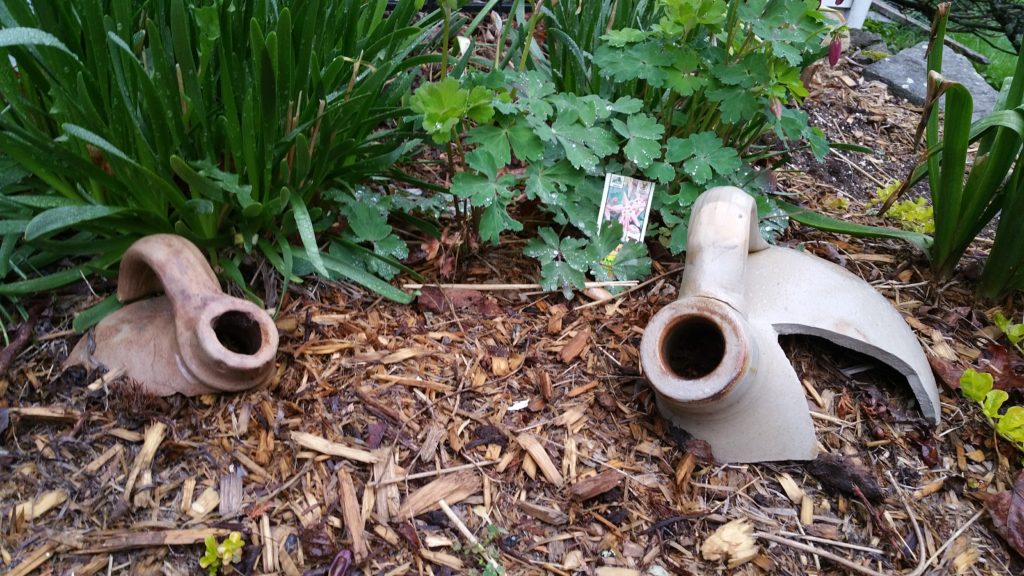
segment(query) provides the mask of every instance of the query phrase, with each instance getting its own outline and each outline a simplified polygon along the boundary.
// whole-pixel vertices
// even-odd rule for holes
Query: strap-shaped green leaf
[[[87,222],[92,221],[127,212],[124,208],[101,206],[63,206],[48,210],[37,215],[29,222],[25,229],[25,238],[29,241]]]
[[[858,236],[890,238],[904,240],[919,248],[927,255],[932,242],[930,237],[921,233],[884,227],[870,226],[841,220],[782,201],[777,200],[777,204],[793,220],[805,225],[828,232],[847,234]]]
[[[64,52],[76,60],[78,60],[77,56],[66,47],[59,39],[45,31],[34,28],[20,27],[7,28],[0,29],[0,48],[14,47],[19,46],[43,46],[55,48]]]
[[[311,219],[305,203],[299,194],[290,194],[290,203],[292,207],[292,214],[308,260],[317,272],[325,277],[329,276],[324,264],[316,239],[315,233]]]

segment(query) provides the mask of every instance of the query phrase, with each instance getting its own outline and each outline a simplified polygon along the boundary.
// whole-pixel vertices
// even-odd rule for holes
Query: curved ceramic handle
[[[181,236],[169,234],[156,234],[141,238],[130,246],[123,256],[120,264],[117,293],[119,302],[126,303],[154,294],[165,293],[172,302],[184,301],[196,293],[206,293],[221,294],[221,290],[217,279],[204,256],[196,246]]]
[[[680,290],[680,298],[703,296],[721,301],[742,312],[745,287],[744,278],[748,253],[768,248],[768,244],[760,236],[755,199],[738,187],[714,187],[704,192],[694,204],[689,226],[685,264]]]

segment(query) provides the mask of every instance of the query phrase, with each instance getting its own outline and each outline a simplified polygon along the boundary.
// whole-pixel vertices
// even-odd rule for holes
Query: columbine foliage
[[[537,72],[515,73],[492,72],[465,76],[460,89],[440,91],[432,84],[424,84],[412,97],[421,109],[446,109],[462,100],[458,94],[486,90],[491,98],[490,122],[479,122],[463,134],[442,123],[423,122],[435,142],[450,137],[459,143],[458,149],[472,148],[464,156],[464,169],[453,176],[450,192],[475,214],[481,239],[495,244],[504,231],[521,231],[523,227],[508,210],[522,196],[547,211],[556,224],[573,226],[584,235],[560,238],[552,228],[541,228],[539,237],[529,242],[525,253],[541,261],[543,286],[550,289],[561,289],[570,297],[572,289],[582,287],[588,272],[601,279],[633,279],[648,272],[650,263],[642,244],[627,243],[608,267],[600,263],[618,247],[622,227],[609,225],[599,232],[596,227],[602,187],[601,169],[620,155],[655,177],[671,180],[675,171],[663,160],[662,127],[649,116],[640,112],[640,100],[626,97],[612,102],[595,95],[583,96],[555,92],[554,86]],[[527,166],[520,171],[508,170],[514,164]]]
[[[403,0],[388,13],[386,0],[303,1],[284,4],[219,0],[202,4],[176,0],[137,2],[102,0],[38,2],[5,0],[0,15],[0,96],[7,107],[0,119],[0,147],[8,156],[0,193],[0,295],[15,296],[66,284],[114,263],[133,238],[156,232],[177,232],[211,253],[220,269],[230,279],[245,287],[240,268],[243,253],[261,252],[287,280],[300,271],[352,279],[391,298],[406,301],[408,296],[382,281],[399,269],[400,241],[375,212],[369,226],[331,227],[337,221],[357,222],[368,213],[356,201],[355,184],[386,173],[413,143],[400,129],[408,110],[400,106],[425,51],[431,48],[439,14],[417,16],[417,1]],[[93,258],[70,270],[40,277],[41,270],[67,256]]]
[[[820,130],[808,128],[806,114],[782,106],[792,101],[798,102],[808,94],[799,75],[804,66],[825,54],[821,43],[830,31],[814,2],[799,0],[762,0],[728,3],[723,0],[660,0],[661,19],[646,28],[623,28],[606,33],[592,58],[601,75],[617,83],[603,95],[630,95],[642,98],[645,109],[655,111],[657,121],[664,126],[665,136],[686,138],[701,133],[711,133],[720,139],[719,145],[744,156],[765,132],[774,131],[784,142],[805,139],[819,157],[827,151],[827,144]]]

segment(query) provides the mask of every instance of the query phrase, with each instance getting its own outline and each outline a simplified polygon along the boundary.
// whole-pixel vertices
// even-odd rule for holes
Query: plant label
[[[606,174],[598,223],[599,230],[605,222],[619,222],[623,229],[621,241],[633,241],[642,242],[645,236],[649,215],[654,193],[654,183],[624,176],[615,174]]]

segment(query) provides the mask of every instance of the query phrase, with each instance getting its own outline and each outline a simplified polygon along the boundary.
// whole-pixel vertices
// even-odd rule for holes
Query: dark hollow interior
[[[229,311],[217,317],[213,322],[213,329],[220,343],[227,349],[235,353],[247,355],[252,355],[258,352],[262,345],[262,337],[259,324],[249,315],[240,311]]]
[[[723,334],[715,322],[703,317],[691,317],[682,320],[669,328],[662,342],[662,352],[669,368],[677,377],[689,380],[699,379],[709,374],[717,368],[725,355],[725,342]]]

